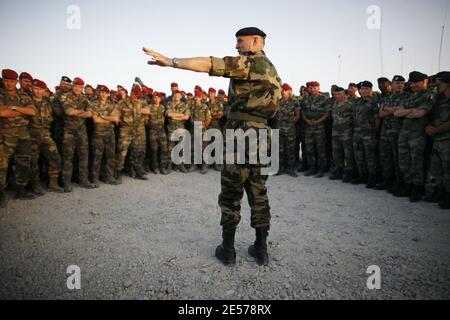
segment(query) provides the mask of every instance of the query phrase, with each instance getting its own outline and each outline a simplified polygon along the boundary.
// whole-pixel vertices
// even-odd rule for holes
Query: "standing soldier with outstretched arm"
[[[154,59],[148,64],[166,67],[171,67],[199,72],[208,73],[212,76],[226,77],[231,79],[229,88],[230,104],[227,122],[224,129],[263,130],[269,130],[268,119],[272,118],[278,110],[281,94],[281,81],[274,66],[265,55],[264,49],[266,34],[257,28],[251,27],[239,30],[236,34],[237,40],[236,48],[240,56],[219,58],[211,57],[179,59],[170,59],[152,50],[144,48],[145,52]],[[267,176],[261,174],[262,164],[248,164],[242,165],[234,163],[225,166],[221,174],[221,184],[222,190],[218,200],[222,211],[223,244],[216,248],[216,257],[225,264],[233,264],[237,261],[234,245],[235,232],[241,218],[240,211],[240,203],[245,189],[251,209],[251,226],[256,229],[256,242],[248,248],[249,254],[256,258],[259,265],[267,265],[269,261],[267,251],[267,238],[270,225],[270,209],[266,186]]]

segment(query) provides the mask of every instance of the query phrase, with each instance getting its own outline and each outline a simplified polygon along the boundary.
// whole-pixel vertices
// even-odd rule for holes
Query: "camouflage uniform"
[[[224,110],[223,105],[217,98],[214,102],[210,101],[208,103],[209,108],[211,115],[216,114],[214,113],[222,112],[222,114]],[[221,127],[220,122],[220,118],[213,118],[212,120],[209,128],[219,129],[219,131]]]
[[[79,180],[80,184],[88,184],[88,177],[89,173],[88,169],[89,155],[89,144],[85,120],[84,118],[69,116],[67,113],[74,110],[87,110],[89,103],[87,97],[83,95],[77,97],[73,93],[69,93],[62,96],[63,109],[65,114],[64,121],[63,154],[63,163],[62,180],[67,187],[71,184],[73,171],[74,158],[74,154],[77,153],[78,162]]]
[[[105,177],[107,182],[111,182],[113,180],[115,169],[115,159],[116,141],[114,127],[115,129],[114,123],[104,124],[97,124],[94,125],[94,129],[92,141],[92,152],[93,157],[92,170],[92,178],[94,183],[97,184],[99,179],[103,158],[105,156]],[[116,105],[108,101],[107,100],[103,106],[99,98],[90,104],[87,110],[99,117],[107,117],[117,115]]]
[[[295,164],[296,141],[295,120],[295,115],[297,111],[299,111],[300,106],[298,101],[295,97],[291,97],[290,99],[286,101],[283,98],[280,103],[278,117],[277,126],[280,131],[280,166],[284,168],[293,168]]]
[[[192,113],[192,122],[202,122],[202,136],[204,135],[203,134],[207,128],[205,127],[207,120],[208,122],[211,118],[211,113],[209,108],[207,104],[202,103],[201,106],[196,106],[194,103],[194,107]],[[191,130],[192,144],[191,142],[192,152],[192,164],[195,165],[194,162],[194,130]],[[202,156],[202,173],[205,173],[206,169],[206,165]],[[203,140],[202,145],[202,154],[208,143],[208,142]]]
[[[354,104],[353,113],[354,128],[353,141],[353,149],[358,172],[360,177],[365,177],[369,176],[372,185],[376,176],[377,150],[376,127],[376,121],[378,118],[378,110],[377,99],[376,95],[371,97],[362,97]]]
[[[353,103],[347,100],[341,104],[335,102],[332,108],[332,117],[333,121],[332,134],[332,139],[333,159],[335,168],[335,172],[351,174],[355,173],[355,167],[353,149]]]
[[[39,162],[39,158],[40,154],[44,155],[48,162],[49,173],[50,182],[56,185],[61,171],[61,158],[56,145],[50,134],[51,124],[53,120],[53,111],[49,101],[44,98],[39,102],[35,100],[34,104],[37,110],[36,116],[32,117],[29,126],[29,130],[31,137],[32,146],[31,147],[32,156],[31,161],[31,172],[33,184],[39,184],[40,179]]]
[[[153,170],[156,170],[158,167],[167,169],[170,163],[169,158],[168,152],[167,137],[165,129],[165,107],[161,104],[157,106],[153,104],[149,106],[150,112],[148,126],[149,126],[148,135],[148,139],[150,144],[152,163]],[[158,150],[160,154],[159,162],[158,159]]]
[[[258,131],[262,129],[268,130],[268,137],[270,137],[270,130],[266,120],[273,117],[278,110],[281,93],[281,81],[274,66],[268,59],[263,51],[252,54],[247,54],[236,57],[212,58],[212,67],[210,75],[231,78],[229,94],[230,110],[225,129],[241,129],[245,130],[252,129]],[[256,228],[270,228],[270,209],[266,186],[267,176],[261,175],[262,165],[252,165],[226,164],[221,174],[221,183],[222,189],[218,199],[222,212],[221,224],[225,233],[234,232],[241,219],[240,211],[241,207],[240,203],[245,189],[251,209],[251,227]],[[270,141],[267,147],[270,148]],[[245,155],[248,156],[248,149]]]
[[[142,100],[138,100],[134,104],[128,96],[126,99],[121,101],[118,106],[118,110],[121,114],[121,118],[119,144],[119,150],[116,163],[116,170],[121,171],[124,166],[125,159],[131,146],[130,157],[131,165],[138,174],[140,176],[144,175],[144,163],[146,147],[145,117],[142,113],[142,109],[147,107],[147,104]]]
[[[401,177],[401,173],[399,165],[398,152],[398,141],[402,122],[392,114],[384,118],[381,128],[379,146],[379,153],[384,182],[392,181],[395,177],[396,181],[400,181]],[[408,94],[403,92],[399,93],[394,93],[384,98],[382,102],[380,102],[380,106],[391,107],[399,107],[408,96]]]
[[[431,156],[431,162],[429,180],[435,180],[435,184],[447,192],[447,197],[450,197],[450,131],[448,131],[443,133],[435,135],[433,138],[433,148]],[[443,98],[439,100],[434,111],[431,125],[435,127],[439,127],[450,120],[450,98],[443,97]]]
[[[312,168],[318,167],[321,170],[325,170],[326,166],[326,139],[325,124],[323,123],[317,126],[310,126],[305,123],[305,140],[306,154],[308,165]],[[328,97],[319,94],[316,97],[312,96],[307,96],[301,101],[300,107],[302,114],[309,120],[317,120],[324,116],[328,112],[329,112]]]
[[[15,172],[16,186],[24,188],[27,184],[30,178],[31,166],[31,138],[28,127],[31,117],[23,116],[5,118],[0,117],[0,191],[5,190],[7,183],[7,175],[9,160],[14,155]],[[0,89],[0,107],[10,105],[23,107],[30,106],[34,106],[31,98],[26,94],[21,93],[17,90],[17,95],[14,96],[8,95],[4,89]]]
[[[172,151],[175,146],[177,142],[171,140],[171,135],[178,129],[185,129],[186,121],[179,121],[169,118],[168,121],[167,131],[168,133],[168,151],[169,157],[171,157]],[[166,111],[166,116],[171,112],[175,113],[179,113],[185,115],[191,115],[191,111],[190,106],[186,103],[181,100],[178,104],[172,100],[168,105]],[[181,143],[182,139],[178,142]]]
[[[399,160],[400,168],[406,184],[412,184],[416,186],[420,186],[424,184],[424,167],[426,140],[425,133],[425,128],[427,121],[427,117],[425,116],[421,118],[413,119],[403,118],[403,123],[399,138]],[[405,100],[403,105],[407,109],[415,108],[425,110],[427,114],[431,112],[432,108],[432,99],[431,94],[427,89],[414,93],[410,94],[409,98]]]
[[[71,92],[69,91],[65,92],[61,91],[57,91],[50,99],[52,105],[53,111],[53,120],[51,126],[51,135],[57,146],[59,153],[62,154],[62,149],[64,133],[64,113],[63,104],[62,100],[64,100],[64,96]]]

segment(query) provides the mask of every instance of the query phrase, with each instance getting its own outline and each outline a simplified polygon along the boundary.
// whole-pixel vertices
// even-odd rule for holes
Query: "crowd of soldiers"
[[[450,209],[450,72],[441,72],[431,77],[418,71],[410,72],[408,81],[398,74],[391,80],[383,77],[378,79],[379,92],[375,92],[371,82],[350,83],[347,89],[334,85],[331,89],[331,97],[320,91],[320,83],[310,82],[300,89],[300,94],[297,98],[288,84],[284,84],[277,125],[280,130],[280,158],[281,168],[279,174],[286,173],[297,178],[297,171],[304,172],[305,176],[323,177],[325,172],[332,170],[330,180],[341,180],[345,183],[365,184],[366,188],[387,191],[397,197],[409,197],[411,202],[425,201],[438,203],[441,209]],[[298,158],[300,145],[302,149],[302,160]]]
[[[203,129],[223,129],[229,105],[224,91],[211,88],[206,92],[196,85],[193,94],[180,91],[177,83],[172,83],[170,96],[141,84],[134,84],[129,92],[120,84],[115,92],[103,84],[94,88],[79,78],[71,79],[64,76],[53,94],[45,83],[24,72],[19,75],[14,70],[4,69],[0,85],[0,207],[6,207],[6,187],[14,187],[17,199],[32,199],[45,193],[41,183],[47,182],[50,192],[71,192],[73,180],[85,189],[98,188],[101,182],[116,185],[121,183],[123,170],[136,179],[147,180],[147,173],[168,175],[174,170],[185,173],[199,170],[204,175],[210,167],[205,163],[199,165],[173,164],[169,156],[176,144],[169,138],[176,129],[193,130],[193,122],[201,122]],[[408,82],[401,76],[377,79],[380,92],[374,92],[372,82],[350,83],[347,89],[335,85],[331,89],[331,96],[321,92],[319,82],[310,82],[300,88],[300,96],[294,96],[292,88],[285,82],[278,114],[271,120],[271,126],[280,130],[280,168],[278,175],[285,173],[298,178],[297,172],[304,172],[305,176],[324,177],[326,172],[331,171],[330,179],[356,184],[365,184],[367,188],[387,191],[398,197],[409,197],[413,203],[422,200],[439,203],[442,209],[450,209],[450,78],[448,72],[442,72],[432,77],[416,71],[410,73]],[[219,172],[222,168],[221,163],[211,167]]]

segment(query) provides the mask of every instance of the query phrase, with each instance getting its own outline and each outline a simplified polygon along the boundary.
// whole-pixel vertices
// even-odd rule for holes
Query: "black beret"
[[[434,76],[436,79],[440,79],[438,80],[442,79],[442,77],[449,73],[450,73],[450,72],[446,71],[443,71],[438,73]]]
[[[348,87],[356,87],[358,86],[354,83],[349,83]]]
[[[362,82],[360,82],[355,86],[359,89],[361,89],[362,85]]]
[[[439,78],[440,81],[447,84],[450,84],[450,72],[441,72],[438,78]]]
[[[261,30],[259,28],[253,27],[247,27],[242,29],[241,29],[236,33],[236,37],[243,36],[253,36],[258,35],[256,36],[261,36],[265,39],[267,35]]]
[[[390,80],[385,77],[381,77],[376,81],[381,82],[390,82]]]
[[[406,80],[403,76],[399,75],[397,75],[393,77],[392,82],[396,82],[394,81],[401,82],[405,82]]]
[[[335,93],[336,92],[340,92],[345,91],[345,89],[341,87],[337,86],[334,88]]]
[[[364,81],[360,83],[361,88],[364,87],[369,88],[373,88],[373,84],[369,81]]]
[[[67,82],[72,83],[72,80],[66,76],[62,76],[61,80],[65,82]]]
[[[412,83],[423,81],[427,79],[428,77],[429,76],[425,74],[417,71],[414,71],[409,74],[409,82],[413,82]]]

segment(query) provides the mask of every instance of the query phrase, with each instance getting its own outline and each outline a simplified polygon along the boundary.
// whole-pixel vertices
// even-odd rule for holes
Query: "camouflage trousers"
[[[62,150],[64,134],[64,120],[61,118],[55,117],[54,122],[53,120],[50,132],[51,130],[51,136],[55,143],[57,147],[60,154],[62,154]]]
[[[404,181],[409,184],[420,185],[424,185],[424,161],[425,155],[426,139],[422,133],[411,132],[402,130],[399,139],[399,166],[404,178]]]
[[[302,161],[305,165],[307,162],[306,156],[305,137],[305,125],[304,123],[301,119],[296,125],[296,139],[295,150],[294,154],[295,154],[296,163],[298,164]],[[300,148],[301,150],[302,157],[300,159]]]
[[[183,139],[183,137],[181,137],[179,141],[172,141],[171,138],[172,134],[177,130],[179,129],[183,130],[186,128],[182,127],[169,125],[167,129],[168,149],[168,153],[169,159],[172,159],[172,151],[178,143],[182,143]],[[183,153],[180,153],[180,156],[183,156]]]
[[[450,195],[450,140],[445,140],[443,141],[434,141],[432,150],[431,159],[430,171],[427,183],[428,184],[432,183],[435,186],[439,186],[446,190]]]
[[[368,134],[360,132],[354,132],[353,139],[353,149],[356,165],[360,176],[372,175],[376,175],[377,161],[377,142],[375,134]]]
[[[170,164],[168,152],[167,135],[164,126],[156,126],[150,125],[148,132],[148,141],[150,145],[151,154],[153,169],[155,169],[158,164],[160,168],[167,168]]]
[[[114,128],[110,127],[109,130],[103,130],[101,131],[97,129],[94,132],[92,142],[92,152],[93,156],[92,171],[92,177],[93,181],[98,181],[100,176],[103,158],[105,158],[105,163],[104,170],[106,179],[110,179],[114,177],[115,163],[115,156],[116,142]]]
[[[251,211],[251,227],[256,228],[270,226],[271,219],[269,202],[267,193],[266,182],[269,176],[260,174],[262,166],[258,164],[253,165],[249,164],[242,165],[236,164],[225,164],[221,174],[221,191],[218,201],[222,213],[221,218],[221,225],[223,229],[231,231],[236,229],[241,219],[241,201],[245,190]],[[257,129],[264,129],[271,130],[264,123],[235,121],[229,120],[224,129],[236,129],[240,128],[245,131],[251,128]],[[270,131],[268,134],[268,147],[270,150]],[[246,154],[246,163],[248,163],[248,154]],[[262,146],[258,145],[258,149]]]
[[[308,165],[313,167],[316,166],[324,170],[327,164],[326,157],[326,134],[324,124],[319,126],[306,126],[305,131],[305,140],[306,154]]]
[[[52,138],[49,131],[45,129],[30,129],[31,137],[31,151],[32,155],[31,160],[31,176],[33,181],[40,181],[39,158],[41,154],[44,158],[48,161],[48,172],[50,179],[58,179],[61,172],[61,165],[62,167],[61,157],[58,151],[56,144]]]
[[[332,138],[332,152],[333,156],[334,166],[336,170],[355,171],[355,166],[353,148],[353,141],[352,132],[347,133],[335,134]]]
[[[84,126],[81,130],[64,130],[63,147],[63,166],[62,177],[63,183],[67,184],[71,183],[72,179],[74,160],[74,156],[76,155],[78,159],[78,176],[80,182],[84,182],[88,181],[88,176],[89,146],[87,132]]]
[[[384,180],[395,178],[398,180],[401,178],[401,173],[399,165],[398,148],[398,142],[399,138],[398,135],[390,134],[392,135],[381,135],[379,143],[379,153],[382,173]]]
[[[116,164],[116,170],[122,170],[124,166],[125,158],[130,151],[130,160],[131,164],[136,172],[140,174],[144,174],[144,164],[146,148],[146,136],[145,127],[141,127],[137,128],[123,127],[120,129],[119,144],[119,151],[117,155]]]
[[[22,128],[0,129],[0,190],[5,190],[7,183],[7,176],[9,161],[13,156],[15,167],[15,177],[16,185],[21,187],[26,186],[30,178],[31,166],[31,139],[27,127],[20,127]]]
[[[286,167],[294,167],[296,159],[295,154],[296,150],[298,153],[298,148],[296,148],[296,135],[295,126],[285,129],[280,129],[279,145],[280,161],[280,165]]]

